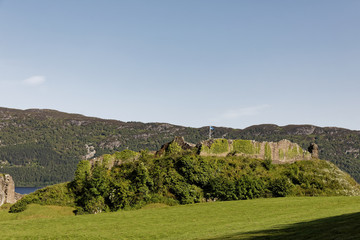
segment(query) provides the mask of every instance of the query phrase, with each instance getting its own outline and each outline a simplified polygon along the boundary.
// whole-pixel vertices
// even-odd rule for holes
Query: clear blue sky
[[[312,124],[322,126],[336,126],[360,130],[360,0],[300,0],[296,1],[240,0],[162,0],[127,0],[93,0],[0,0],[0,106],[14,108],[47,108],[93,116],[127,121],[162,122],[197,127],[210,125],[243,128],[254,124],[271,123],[280,125],[295,124]]]

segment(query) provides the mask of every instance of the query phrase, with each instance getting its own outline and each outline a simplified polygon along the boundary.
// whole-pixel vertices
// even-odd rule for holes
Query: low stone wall
[[[137,159],[141,156],[139,152],[135,152],[127,149],[120,152],[116,152],[113,154],[106,154],[100,157],[89,159],[90,165],[92,167],[96,166],[96,164],[105,164],[108,169],[110,169],[115,166],[118,166],[125,162],[138,160]]]

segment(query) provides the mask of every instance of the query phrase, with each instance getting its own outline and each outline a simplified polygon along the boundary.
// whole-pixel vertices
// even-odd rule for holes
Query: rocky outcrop
[[[0,206],[6,203],[10,203],[12,204],[16,202],[17,198],[19,198],[19,197],[15,192],[15,185],[13,180],[11,176],[7,174],[0,174]]]
[[[94,157],[96,153],[95,147],[90,145],[90,146],[87,144],[85,144],[86,149],[87,151],[87,153],[84,157],[83,155],[83,159],[90,159]]]

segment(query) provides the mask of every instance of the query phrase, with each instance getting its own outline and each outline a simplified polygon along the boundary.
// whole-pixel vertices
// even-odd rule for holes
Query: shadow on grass
[[[314,239],[312,240],[324,239],[329,240],[360,239],[360,212],[358,213],[349,214],[320,219],[308,222],[302,222],[274,229],[250,232],[244,232],[207,239],[208,240],[236,240],[240,239],[255,240],[268,240],[289,239],[293,240],[302,239]]]

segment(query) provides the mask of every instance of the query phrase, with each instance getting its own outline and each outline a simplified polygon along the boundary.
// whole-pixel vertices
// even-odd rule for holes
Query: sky
[[[0,0],[0,107],[23,109],[42,108],[124,121],[163,122],[192,127],[215,126],[242,128],[258,124],[310,124],[320,126],[334,126],[360,130],[360,1],[356,0],[280,0],[151,0],[61,0],[56,1],[40,0]]]

